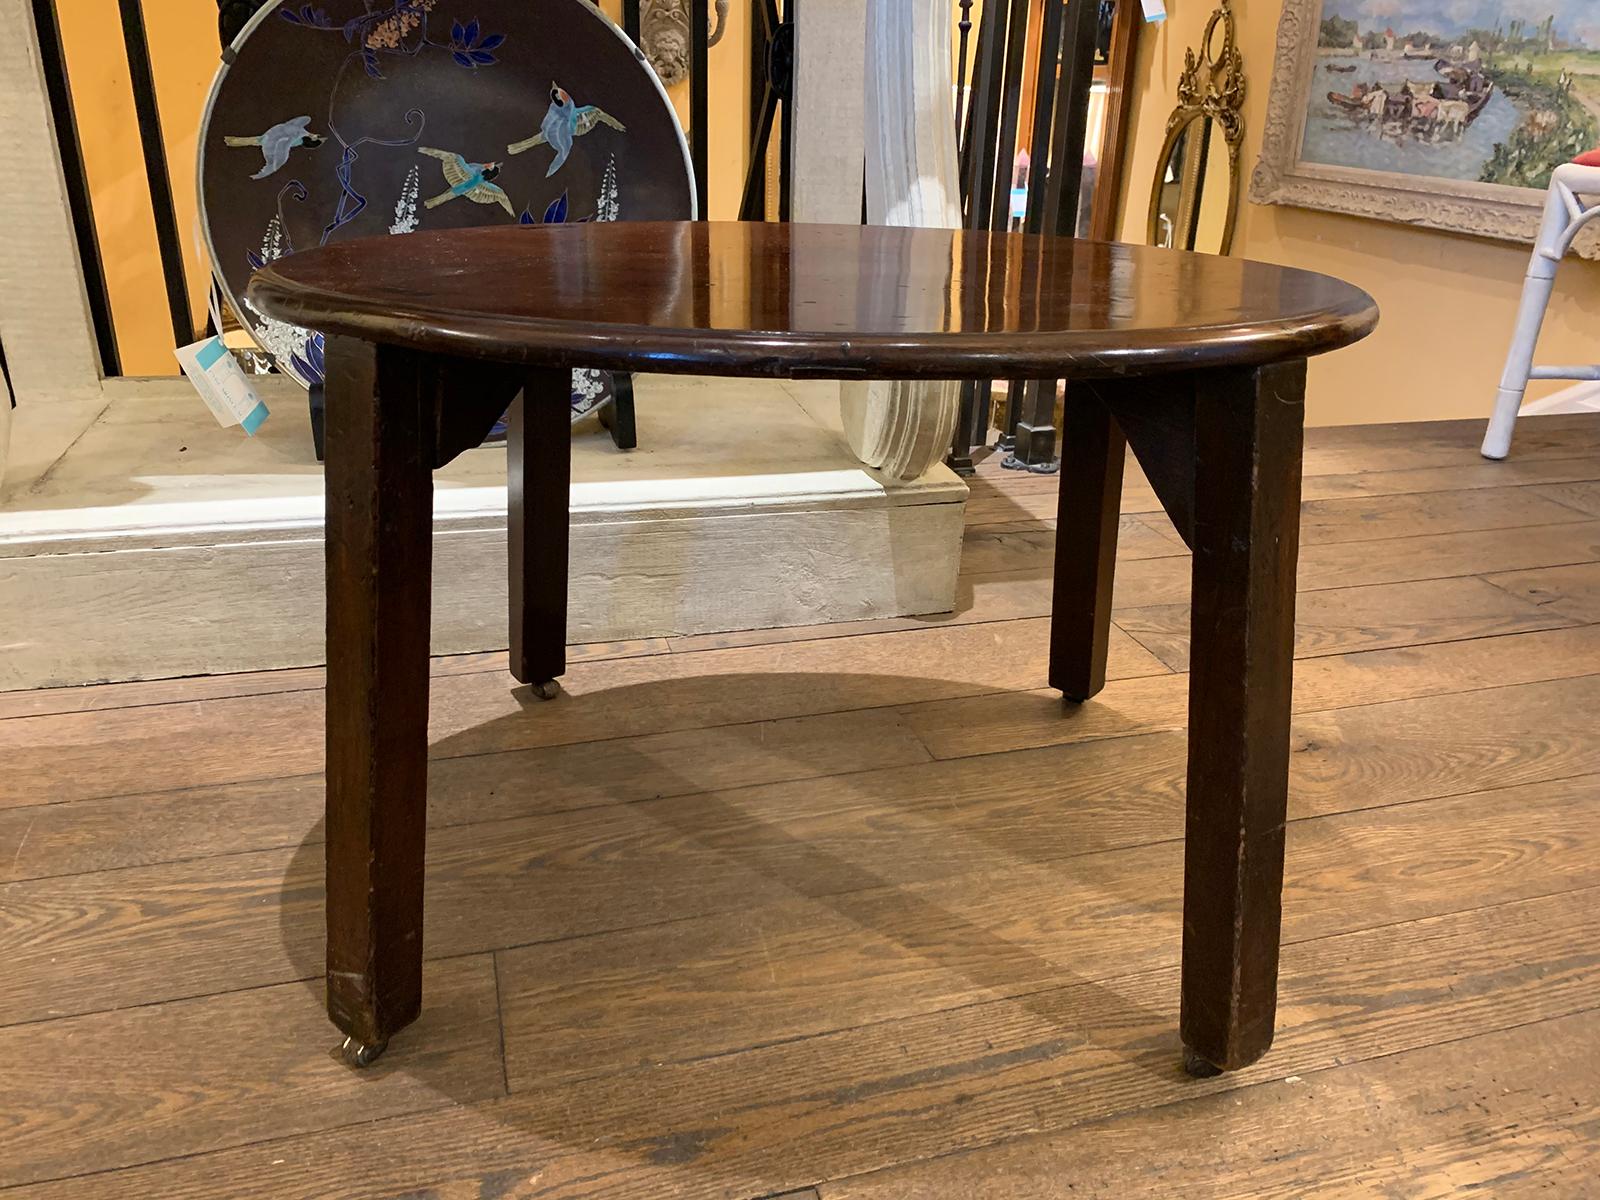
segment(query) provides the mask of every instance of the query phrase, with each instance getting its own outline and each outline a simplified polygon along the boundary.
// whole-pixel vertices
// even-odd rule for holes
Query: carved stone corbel
[[[665,87],[670,87],[687,79],[691,55],[690,36],[690,0],[640,0],[640,48]],[[708,48],[713,47],[721,40],[727,25],[729,0],[715,0],[713,23],[708,35]]]

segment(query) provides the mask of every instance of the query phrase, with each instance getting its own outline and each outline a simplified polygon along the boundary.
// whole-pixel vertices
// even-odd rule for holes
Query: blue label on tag
[[[253,436],[262,423],[266,420],[269,414],[268,410],[264,403],[258,401],[253,410],[240,421],[241,426],[247,434]]]
[[[214,338],[198,351],[196,361],[201,370],[207,370],[227,354],[226,348],[219,338]]]

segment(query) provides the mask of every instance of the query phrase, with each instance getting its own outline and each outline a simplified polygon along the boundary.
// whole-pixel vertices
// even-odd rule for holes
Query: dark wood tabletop
[[[453,355],[543,366],[584,366],[657,372],[839,378],[1092,378],[1179,368],[1255,365],[1330,351],[1364,337],[1377,322],[1377,306],[1362,290],[1320,274],[1262,263],[1133,245],[955,230],[755,223],[629,222],[440,231],[354,241],[288,256],[257,272],[248,291],[253,303],[272,316],[321,331]]]

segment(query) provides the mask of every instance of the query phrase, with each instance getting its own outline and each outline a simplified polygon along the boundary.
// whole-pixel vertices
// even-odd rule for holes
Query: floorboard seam
[[[679,793],[665,796],[646,796],[631,800],[595,804],[540,812],[488,818],[480,821],[466,821],[427,827],[432,832],[453,829],[463,829],[582,812],[597,812],[609,809],[624,809],[639,805],[702,797],[712,797],[751,788],[849,778],[891,768],[878,766],[817,776],[804,776]],[[930,758],[926,765],[996,757],[1066,746],[1115,741],[1187,730],[1186,721],[1169,724],[1160,724],[1097,736],[1059,742],[1042,742],[1035,745],[1019,745],[996,750],[983,750],[967,754],[936,755],[913,727],[907,725],[906,730]],[[323,842],[308,842],[303,838],[296,842],[286,842],[198,855],[188,855],[116,866],[91,868],[83,870],[17,878],[0,881],[0,891],[15,885],[49,880],[53,880],[231,858],[286,849],[299,845],[323,845]],[[1293,710],[1293,718],[1298,718],[1359,709],[1516,688],[1534,687],[1600,677],[1600,672],[1574,675],[1427,693],[1381,701],[1367,701],[1353,704]],[[38,805],[29,805],[0,810],[0,814],[26,811],[30,809],[51,809],[70,804],[88,804],[151,797],[170,796],[228,786],[240,786],[256,783],[307,781],[316,778],[318,773],[264,778],[194,786],[153,792],[116,794],[111,796],[84,798]],[[1342,810],[1351,812],[1367,811],[1465,795],[1487,793],[1525,784],[1513,784],[1495,788],[1477,788],[1356,809]],[[545,747],[535,747],[509,750],[490,751],[429,761],[451,761],[525,752],[529,749],[541,749]],[[1585,777],[1591,773],[1579,771],[1571,775],[1553,776],[1529,782],[1545,783]],[[762,724],[765,720],[704,728],[709,729],[739,728],[743,725]],[[1136,677],[1141,678],[1183,678],[1188,672],[1171,672],[1165,675]],[[980,699],[987,695],[1012,695],[1020,693],[982,693],[952,699]],[[907,705],[885,705],[878,708],[846,711],[878,711],[882,709],[906,709]],[[1460,639],[1464,641],[1487,640],[1494,637],[1515,636],[1502,634]],[[593,743],[575,743],[604,745],[605,741],[624,740],[619,738]],[[1036,689],[1027,694],[1037,694],[1050,689]],[[1529,632],[1554,632],[1550,629]]]
[[[1071,1122],[1046,1130],[1025,1130],[1009,1136],[958,1148],[942,1153],[904,1160],[882,1167],[831,1177],[814,1185],[823,1200],[828,1200],[828,1186],[892,1173],[905,1167],[937,1163],[981,1151],[1041,1137],[1053,1137],[1126,1119],[1134,1115],[1157,1113],[1207,1100],[1222,1094],[1229,1095],[1282,1083],[1282,1078],[1267,1077],[1229,1087],[1219,1087],[1127,1110]],[[1507,1034],[1549,1023],[1600,1013],[1600,1004],[1553,1016],[1548,1016],[1452,1037],[1444,1037],[1435,1042],[1348,1060],[1332,1062],[1325,1066],[1300,1069],[1297,1074],[1302,1077],[1350,1069],[1439,1048]],[[1225,1074],[1219,1078],[1227,1080],[1233,1077]]]

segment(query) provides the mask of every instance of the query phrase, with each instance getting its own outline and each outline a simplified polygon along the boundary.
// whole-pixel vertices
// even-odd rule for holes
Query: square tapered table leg
[[[1269,367],[1211,372],[1197,378],[1189,727],[1181,1032],[1192,1072],[1241,1068],[1261,1057],[1272,1043],[1275,1017],[1288,778],[1305,371],[1304,360]]]
[[[1124,436],[1112,415],[1090,386],[1069,384],[1066,393],[1057,519],[1057,548],[1054,569],[1048,682],[1072,701],[1085,701],[1100,691],[1105,684],[1125,448]]]
[[[1079,385],[1069,391],[1063,453],[1049,679],[1071,700],[1088,700],[1104,683],[1125,436],[1178,532],[1194,551],[1193,568],[1181,1032],[1188,1066],[1197,1075],[1249,1065],[1270,1046],[1275,1014],[1288,766],[1305,365],[1302,360],[1269,367],[1198,372]]]
[[[510,603],[510,663],[513,676],[548,700],[557,693],[556,679],[565,673],[568,594],[571,451],[570,371],[544,369],[525,372],[523,393],[511,407],[507,436],[508,466],[508,576]]]
[[[433,400],[416,354],[337,336],[327,340],[326,545],[327,627],[326,745],[327,981],[330,1018],[347,1036],[344,1053],[356,1065],[367,1064],[420,1011],[426,791],[432,504]]]

